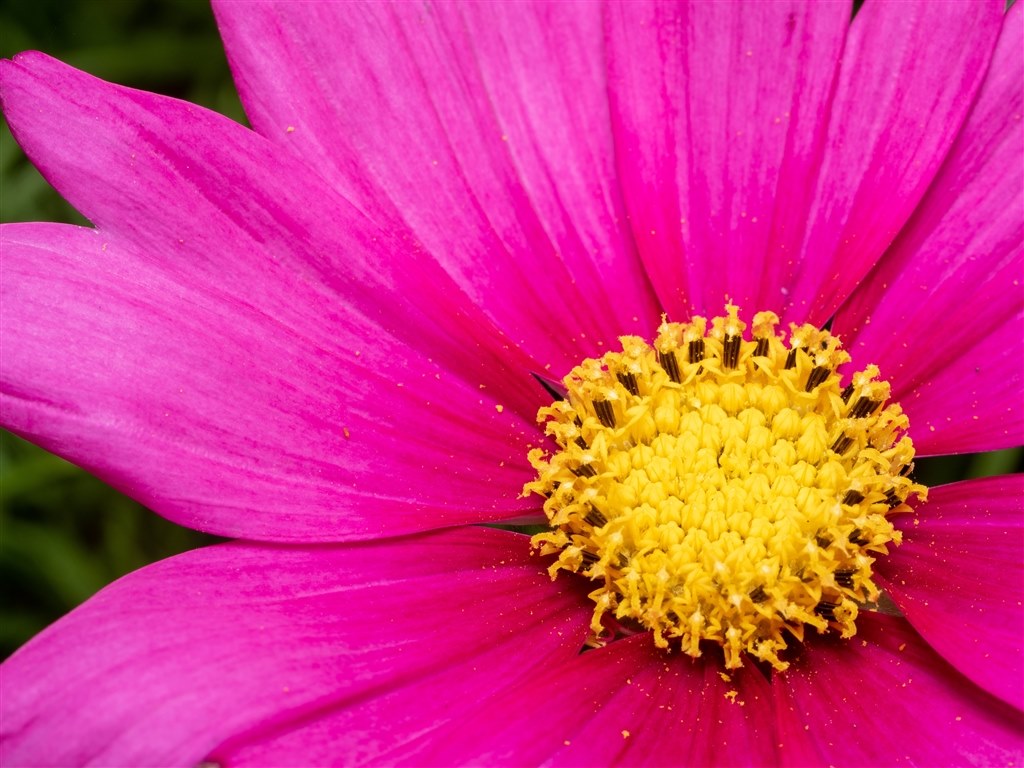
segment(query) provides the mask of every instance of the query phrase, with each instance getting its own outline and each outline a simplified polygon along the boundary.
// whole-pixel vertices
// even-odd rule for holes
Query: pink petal
[[[767,681],[755,670],[744,670],[728,685],[719,676],[719,663],[699,663],[655,649],[649,637],[644,634],[545,668],[538,665],[532,675],[522,675],[516,685],[506,686],[500,676],[492,673],[488,690],[474,694],[472,702],[459,702],[436,681],[425,681],[424,696],[435,699],[436,726],[411,735],[409,740],[373,754],[379,763],[411,765],[670,765],[684,762],[694,765],[742,765],[771,761],[774,747],[771,734],[761,727],[771,701]],[[324,721],[313,722],[243,750],[215,751],[213,757],[227,765],[323,764],[342,753],[330,736],[354,727],[361,731],[369,720],[404,719],[408,702],[403,691]],[[724,695],[736,691],[735,703]],[[365,759],[358,751],[353,762]],[[458,715],[448,712],[455,705]]]
[[[365,326],[307,301],[269,315],[250,307],[242,295],[224,296],[169,273],[134,245],[91,230],[48,225],[13,225],[3,228],[2,284],[4,342],[0,396],[5,426],[69,458],[178,523],[223,534],[274,540],[339,540],[368,537],[516,514],[525,503],[517,497],[530,472],[524,461],[531,425],[510,412],[498,413],[492,401],[394,339]]]
[[[876,362],[893,384],[895,396],[910,416],[911,432],[920,451],[926,454],[988,450],[1024,443],[1024,412],[1019,403],[1024,384],[1024,263],[1021,246],[1024,239],[1024,135],[1021,130],[1024,31],[1021,6],[1010,9],[989,73],[961,133],[922,204],[886,256],[836,317],[835,330],[847,335],[856,359]]]
[[[664,304],[673,315],[718,308],[725,293],[753,308],[791,308],[790,315],[824,322],[885,249],[921,197],[955,137],[989,61],[1001,19],[1000,4],[994,1],[982,8],[928,3],[866,4],[843,41],[849,8],[827,3],[696,4],[683,7],[614,5],[608,30],[611,88],[617,152],[633,231]]]
[[[888,766],[1015,765],[1024,755],[1021,713],[970,684],[928,647],[903,619],[874,614],[858,617],[858,634],[849,641],[823,642],[808,651],[799,663],[774,679],[775,711],[782,762],[787,765]]]
[[[986,73],[1002,25],[1004,1],[988,0],[983,3],[937,3],[930,0],[906,0],[896,3],[865,3],[851,25],[832,102],[826,142],[812,203],[807,214],[808,228],[798,249],[791,299],[795,314],[819,323],[827,320],[855,288],[900,231],[930,185],[958,133]]]
[[[472,762],[489,765],[765,765],[774,762],[774,745],[771,731],[762,727],[768,716],[771,695],[767,680],[753,667],[733,673],[727,682],[721,676],[721,655],[712,653],[696,662],[689,657],[657,649],[648,635],[639,635],[584,654],[546,676],[528,679],[502,697],[487,701],[460,729],[448,728],[432,735],[424,754],[426,764],[451,765]],[[466,746],[459,742],[469,734],[476,734]]]
[[[610,92],[617,158],[632,229],[664,306],[673,317],[688,317],[692,311],[718,312],[728,294],[750,312],[784,305],[783,269],[798,255],[815,178],[819,172],[837,68],[851,9],[840,3],[774,2],[758,3],[623,3],[610,6],[607,25]]]
[[[96,231],[44,225],[8,225],[3,228],[3,343],[0,399],[5,426],[84,466],[176,522],[227,535],[282,540],[344,540],[517,515],[529,507],[518,495],[530,472],[524,458],[543,393],[528,374],[534,366],[488,323],[438,268],[373,226],[304,167],[234,123],[180,102],[110,86],[35,53],[3,64],[3,101],[13,131],[42,170],[100,228]]]
[[[191,552],[126,576],[39,636],[3,665],[2,723],[4,765],[195,765],[226,738],[246,743],[352,708],[366,713],[372,701],[399,698],[401,706],[386,717],[347,723],[349,730],[327,734],[336,757],[375,762],[394,745],[449,717],[457,717],[493,692],[574,662],[590,610],[559,583],[553,585],[530,552],[526,537],[488,529],[463,529],[387,543],[309,548],[234,543]],[[443,681],[451,702],[415,698],[428,680]]]
[[[652,333],[659,309],[627,231],[620,225],[625,215],[617,191],[602,60],[600,7],[596,4],[522,3],[456,4],[240,3],[216,2],[215,11],[247,114],[256,130],[301,156],[379,222],[402,222],[510,338],[559,373],[626,332]]]
[[[903,544],[878,563],[880,582],[918,632],[950,663],[985,689],[1024,710],[1024,496],[1024,475],[1014,475],[958,483],[931,489],[928,503],[922,506],[913,520],[902,519]]]

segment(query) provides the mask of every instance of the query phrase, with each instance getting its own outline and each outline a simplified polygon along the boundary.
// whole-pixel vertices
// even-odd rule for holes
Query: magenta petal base
[[[529,553],[525,537],[500,531],[469,528],[386,543],[301,549],[237,543],[197,550],[159,563],[123,578],[33,640],[3,665],[1,716],[3,765],[195,765],[212,753],[241,754],[263,765],[285,762],[325,763],[342,754],[371,763],[394,761],[409,734],[464,715],[480,701],[539,673],[538,668],[557,669],[573,661],[581,645],[588,611],[563,584],[552,584]],[[302,748],[279,751],[277,744],[299,733]],[[386,717],[377,705],[389,702]]]

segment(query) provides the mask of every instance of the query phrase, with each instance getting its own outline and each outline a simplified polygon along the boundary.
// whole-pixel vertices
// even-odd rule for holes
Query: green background
[[[0,433],[0,654],[6,656],[32,635],[117,577],[153,561],[216,540],[173,525],[116,492],[83,471],[5,432]],[[245,122],[207,0],[9,0],[0,2],[0,55],[7,57],[29,48],[43,51],[102,78],[127,85],[186,99]],[[61,221],[85,224],[84,220],[51,189],[24,156],[4,123],[0,129],[0,221]],[[928,485],[1020,469],[1021,453],[1017,450],[992,454],[918,461],[917,477]]]

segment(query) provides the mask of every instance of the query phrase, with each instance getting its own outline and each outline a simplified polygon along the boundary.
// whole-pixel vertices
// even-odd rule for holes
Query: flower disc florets
[[[539,476],[524,489],[546,496],[544,508],[552,529],[532,538],[535,548],[558,557],[549,570],[578,572],[602,584],[589,595],[596,602],[591,630],[601,636],[606,615],[649,629],[659,647],[676,640],[690,656],[699,656],[702,640],[721,644],[728,669],[741,666],[743,652],[783,670],[787,634],[802,640],[806,624],[822,632],[833,626],[845,637],[854,635],[858,606],[879,599],[870,566],[900,535],[889,519],[914,494],[923,499],[927,491],[909,478],[915,448],[904,433],[909,422],[898,405],[886,404],[890,390],[870,365],[843,388],[836,368],[850,359],[834,335],[809,325],[791,326],[788,342],[775,330],[780,320],[773,312],[757,313],[750,338],[731,303],[724,318],[694,317],[688,324],[663,322],[653,347],[638,337],[621,337],[622,350],[584,361],[565,378],[566,396],[538,413],[560,449],[550,455],[536,448],[529,457]]]

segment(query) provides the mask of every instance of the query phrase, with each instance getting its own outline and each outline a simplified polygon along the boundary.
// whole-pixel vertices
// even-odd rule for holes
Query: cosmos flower
[[[1022,443],[1021,5],[867,2],[854,19],[844,3],[362,5],[223,2],[214,7],[252,131],[186,103],[101,82],[37,52],[2,65],[3,110],[19,143],[51,183],[95,225],[13,224],[3,226],[1,416],[6,427],[80,464],[171,520],[238,540],[188,553],[127,575],[31,641],[3,666],[2,757],[4,764],[890,764],[1009,763],[1021,761],[1021,477],[998,477],[924,490],[911,480],[913,456],[1008,447]],[[683,502],[750,535],[722,557],[678,563],[675,534],[659,527]],[[750,564],[738,554],[765,524],[781,545]],[[536,538],[479,524],[546,519],[552,528]],[[709,476],[751,479],[747,498],[709,484]],[[662,493],[674,481],[687,498]]]

